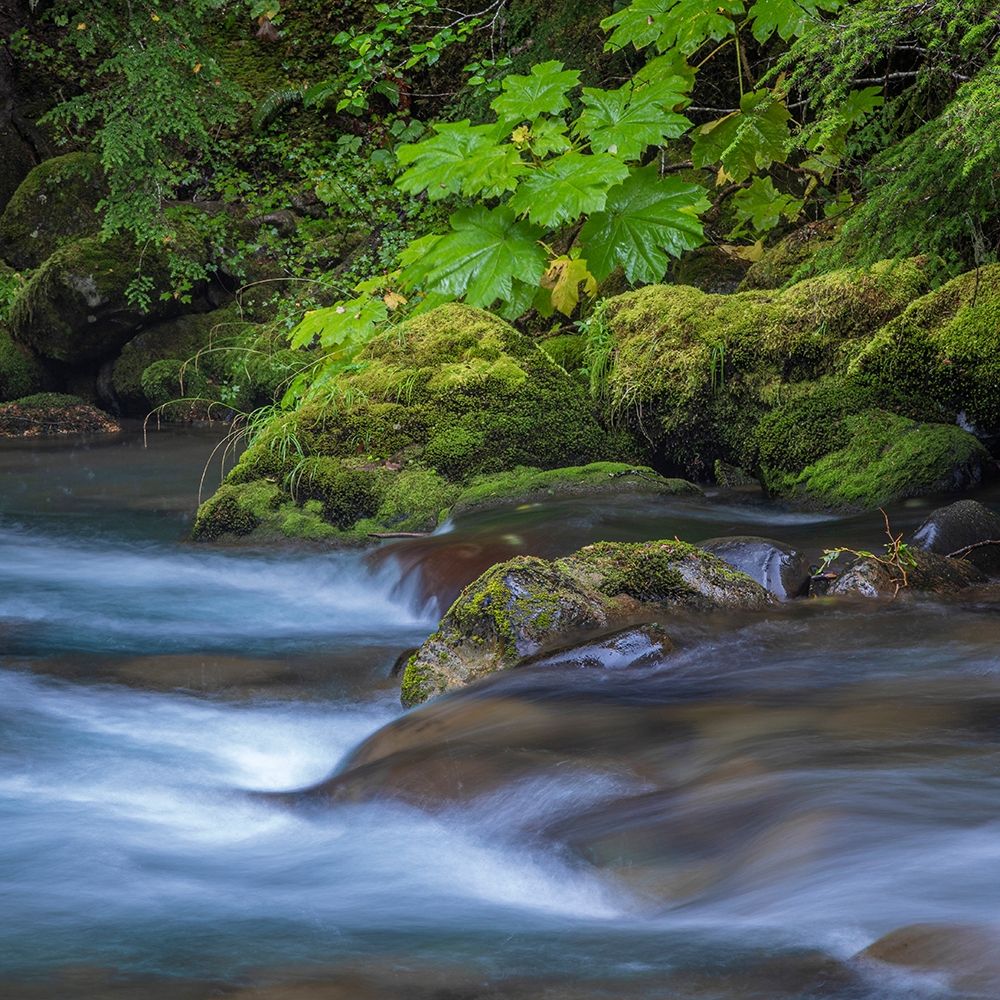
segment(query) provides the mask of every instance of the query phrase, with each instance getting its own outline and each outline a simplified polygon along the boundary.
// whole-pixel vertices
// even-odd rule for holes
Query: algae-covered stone
[[[50,256],[32,276],[15,301],[10,318],[11,331],[15,339],[48,358],[69,364],[80,364],[112,356],[132,337],[140,325],[177,314],[183,307],[172,295],[162,300],[161,294],[172,286],[165,255],[154,250],[140,256],[129,238],[121,236],[106,242],[97,237],[90,237],[65,245]],[[152,288],[148,305],[141,307],[129,301],[127,290],[140,271]]]
[[[923,424],[880,410],[870,410],[844,418],[841,424],[846,443],[807,466],[799,474],[771,475],[767,484],[772,493],[809,508],[846,511],[871,509],[911,497],[962,490],[980,483],[992,465],[990,455],[978,440],[959,427],[939,424]]]
[[[871,599],[894,598],[905,592],[935,593],[940,594],[952,593],[987,582],[987,576],[972,564],[963,560],[949,558],[914,548],[909,554],[909,559],[904,567],[894,566],[881,559],[866,557],[857,559],[836,579],[826,593],[830,596],[860,597]]]
[[[504,491],[479,479],[529,465],[537,471],[615,458],[619,440],[603,431],[586,390],[532,341],[488,312],[451,304],[418,317],[376,338],[362,352],[350,371],[340,376],[333,391],[315,394],[292,413],[279,415],[256,439],[228,479],[229,486],[266,478],[279,484],[285,501],[301,503],[312,498],[294,491],[308,462],[324,460],[351,473],[328,480],[321,503],[331,525],[360,537],[369,532],[434,528],[441,513],[468,487],[471,502]],[[369,504],[359,508],[353,498],[358,475],[370,478]],[[510,488],[535,493],[552,485],[516,481]],[[333,495],[342,486],[348,492],[341,501]],[[344,511],[358,512],[352,525]]]
[[[33,268],[38,266],[62,245],[82,237],[95,235],[101,226],[96,206],[106,192],[100,161],[96,155],[83,152],[73,152],[46,160],[34,168],[17,188],[0,217],[0,255],[17,268]]]
[[[842,369],[873,334],[927,288],[927,278],[921,260],[882,263],[866,270],[839,271],[806,281],[779,292],[762,291],[712,296],[686,286],[651,286],[608,300],[601,315],[603,328],[612,335],[603,397],[606,420],[623,422],[652,447],[654,466],[681,470],[692,479],[706,478],[717,458],[743,466],[753,463],[753,428],[790,384],[812,381]]]
[[[60,393],[39,393],[0,405],[0,436],[11,437],[29,437],[62,434],[85,434],[118,432],[121,428],[119,424],[105,413],[79,397]]]
[[[939,289],[917,300],[873,338],[851,365],[851,373],[878,392],[884,406],[916,419],[958,423],[982,438],[1000,437],[1000,265],[992,265],[957,277]]]
[[[441,621],[437,631],[413,654],[404,671],[401,698],[409,706],[514,665],[547,649],[565,645],[573,635],[649,618],[674,607],[701,610],[723,607],[752,611],[767,607],[773,600],[763,587],[714,556],[678,540],[640,543],[596,543],[556,562],[523,556],[494,566],[465,589]]]

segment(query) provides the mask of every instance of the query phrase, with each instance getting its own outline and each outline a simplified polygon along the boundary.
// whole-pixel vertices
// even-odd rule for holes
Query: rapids
[[[1000,896],[1000,602],[988,599],[859,607],[800,601],[760,618],[692,618],[670,627],[679,650],[659,664],[582,671],[559,662],[513,672],[404,716],[391,670],[401,652],[420,643],[457,591],[491,562],[523,552],[554,556],[592,540],[767,533],[816,553],[827,544],[878,544],[878,517],[826,518],[787,513],[743,496],[592,507],[578,502],[481,515],[422,538],[384,544],[374,553],[201,548],[183,541],[214,435],[200,431],[157,431],[145,449],[135,427],[117,439],[0,446],[0,993],[6,996],[629,997],[884,1000],[986,996],[973,979],[845,961],[882,935],[910,923],[993,925]],[[357,751],[370,738],[397,741],[393,770],[369,775],[339,799],[297,793],[330,779],[349,784]],[[891,512],[897,527],[914,527],[930,507],[925,503]]]

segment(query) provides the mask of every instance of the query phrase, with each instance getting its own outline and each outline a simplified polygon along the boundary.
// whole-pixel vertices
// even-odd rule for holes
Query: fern
[[[252,119],[252,126],[255,131],[262,131],[284,112],[288,109],[303,102],[303,93],[300,89],[290,88],[274,90],[261,102]]]

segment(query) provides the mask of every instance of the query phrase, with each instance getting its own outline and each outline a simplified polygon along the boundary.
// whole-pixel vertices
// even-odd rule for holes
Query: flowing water
[[[755,618],[690,618],[671,626],[679,650],[659,663],[594,671],[559,662],[515,672],[403,716],[393,664],[432,630],[444,603],[489,563],[518,553],[561,554],[592,540],[759,533],[807,547],[878,542],[878,520],[794,515],[742,497],[541,506],[450,524],[430,538],[387,544],[373,554],[208,548],[183,542],[213,434],[162,430],[145,447],[135,430],[105,441],[2,446],[0,465],[0,994],[21,997],[626,997],[890,1000],[995,996],[974,967],[909,974],[894,966],[844,961],[885,933],[909,924],[995,925],[1000,891],[1000,602],[990,597],[858,607],[803,601]],[[357,746],[381,729],[392,763],[355,771]],[[891,512],[899,528],[916,525],[926,505]],[[350,794],[325,796],[323,781],[340,769],[334,784]]]

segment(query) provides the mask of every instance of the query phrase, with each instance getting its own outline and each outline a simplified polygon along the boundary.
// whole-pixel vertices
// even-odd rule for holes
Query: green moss
[[[381,499],[374,518],[357,524],[357,530],[366,532],[389,531],[430,531],[437,526],[441,517],[453,503],[458,488],[432,470],[415,467],[388,476],[384,483]]]
[[[20,184],[0,217],[0,255],[19,268],[33,268],[38,266],[62,245],[80,237],[96,235],[101,225],[96,206],[105,193],[100,161],[96,154],[73,152],[49,159],[35,167]]]
[[[951,422],[960,417],[980,435],[988,438],[1000,434],[1000,265],[993,265],[955,278],[941,288],[915,301],[904,313],[888,325],[862,350],[851,366],[852,373],[879,394],[885,405],[915,419]]]
[[[758,471],[764,485],[773,491],[780,491],[788,475],[797,473],[820,457],[846,445],[850,439],[850,432],[844,421],[845,417],[859,413],[874,406],[877,400],[876,394],[869,388],[843,376],[832,376],[813,383],[804,383],[784,390],[785,399],[761,419],[754,433],[753,465]]]
[[[316,500],[326,521],[340,529],[348,529],[358,521],[371,516],[378,510],[383,490],[383,480],[390,474],[349,468],[340,460],[326,456],[315,456],[301,460],[290,477],[290,489],[296,500],[304,504]]]
[[[46,409],[80,405],[88,405],[86,400],[78,396],[64,393],[50,392],[41,392],[14,400],[22,409]]]
[[[562,334],[539,341],[539,345],[553,361],[570,374],[574,373],[582,369],[584,362],[584,344],[583,337],[579,334]]]
[[[401,702],[404,707],[411,707],[427,700],[435,692],[429,670],[417,662],[416,653],[409,658],[403,672],[401,687]]]
[[[824,509],[845,510],[866,510],[913,496],[958,490],[978,483],[991,459],[985,449],[973,436],[955,426],[919,423],[881,410],[870,410],[843,420],[844,445],[808,466],[798,474],[774,479],[772,489],[801,503]]]
[[[248,483],[223,485],[211,498],[201,505],[196,517],[193,532],[195,538],[212,541],[227,536],[245,536],[250,534],[273,514],[281,504],[282,492],[277,484],[262,480]]]
[[[780,292],[746,292],[728,296],[708,295],[687,286],[651,286],[608,300],[603,318],[614,339],[604,396],[607,421],[623,421],[651,446],[653,463],[660,469],[680,469],[693,479],[707,476],[716,459],[743,465],[752,457],[753,429],[771,406],[777,389],[790,383],[805,382],[842,370],[870,336],[924,290],[926,283],[920,260],[879,264],[869,269],[840,271],[805,281]]]
[[[13,400],[30,395],[46,388],[51,382],[50,376],[39,360],[32,352],[13,341],[4,325],[0,324],[0,402]]]

